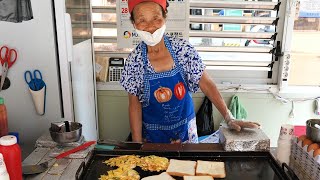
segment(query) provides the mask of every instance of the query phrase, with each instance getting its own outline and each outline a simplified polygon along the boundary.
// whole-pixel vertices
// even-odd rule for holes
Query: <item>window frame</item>
[[[303,92],[305,94],[320,94],[320,87],[318,86],[308,86],[302,85],[298,86],[294,85],[290,85],[288,84],[288,80],[290,77],[290,71],[291,57],[291,53],[292,39],[294,28],[294,22],[296,10],[296,6],[297,0],[283,0],[286,1],[285,11],[281,15],[285,17],[284,20],[286,21],[283,30],[283,39],[282,43],[283,51],[283,55],[280,59],[279,73],[278,86],[279,93],[299,93]]]
[[[220,65],[211,67],[210,65],[207,66],[207,70],[211,76],[218,86],[224,86],[229,83],[230,87],[236,86],[240,87],[264,87],[274,88],[278,83],[278,73],[279,61],[276,61],[273,65],[272,73],[272,77],[268,79],[268,70],[262,70],[268,67],[261,67],[255,65],[256,69],[248,66],[244,66],[243,70],[234,71],[235,68],[230,66],[223,70],[218,66]],[[194,0],[190,0],[190,9],[202,9],[203,13],[205,8],[212,8],[227,9],[229,6],[233,9],[241,6],[243,10],[248,10],[247,7],[249,7],[249,10],[270,10],[275,7],[276,7],[278,2],[263,2],[264,4],[259,3],[261,2],[242,2],[226,1],[222,3],[218,1],[208,1],[202,0],[198,1]],[[221,17],[205,18],[198,17],[194,15],[189,15],[192,17],[189,19],[198,19],[204,22],[210,22],[210,20],[213,22],[221,22],[224,20],[229,21],[238,18],[232,17]],[[236,36],[248,36],[249,33],[238,32],[231,32]],[[283,21],[278,20],[277,28],[282,29],[283,27]],[[221,33],[227,33],[225,32],[210,32],[210,34],[216,34],[213,36],[220,36]],[[225,76],[226,72],[231,74],[235,77],[232,78]],[[258,17],[263,21],[270,21],[270,18],[264,18]],[[214,60],[222,63],[224,61],[228,63],[231,60]],[[271,63],[275,57],[271,53],[270,55],[271,57],[269,61]],[[247,17],[239,17],[240,22],[244,21]],[[274,33],[278,33],[276,41],[282,38],[277,31]],[[219,50],[211,50],[211,53],[219,52]],[[195,31],[190,30],[191,38]],[[221,49],[221,47],[213,47],[216,49]],[[250,56],[254,54],[249,53],[245,53]],[[269,54],[265,52],[265,56],[269,56]],[[242,63],[239,63],[238,67],[241,67]],[[252,74],[256,72],[256,78]],[[253,22],[257,19],[250,17],[252,18]],[[206,36],[204,32],[202,36]],[[244,49],[249,47],[241,47]],[[204,6],[205,3],[209,6]],[[236,52],[228,52],[231,53],[238,53]],[[198,34],[202,33],[201,30]],[[265,8],[260,8],[262,6]],[[249,72],[247,73],[243,71],[245,71]],[[247,76],[249,74],[252,76]],[[192,24],[192,21],[189,22]],[[257,70],[261,69],[262,71]],[[264,74],[264,77],[261,75]],[[268,88],[266,90],[267,93]],[[201,53],[200,51],[197,52]]]
[[[279,53],[283,53],[283,56],[279,57],[279,60],[274,62],[273,66],[272,77],[270,81],[261,83],[257,82],[259,79],[252,78],[246,82],[238,78],[239,83],[230,84],[227,79],[231,77],[227,77],[218,82],[217,81],[216,77],[225,73],[232,73],[233,79],[237,79],[236,77],[238,77],[236,72],[232,71],[225,70],[220,72],[208,67],[207,70],[211,77],[216,83],[221,92],[230,92],[249,91],[252,93],[267,93],[271,91],[279,93],[313,93],[320,92],[320,87],[300,86],[293,86],[288,85],[288,81],[284,80],[287,78],[290,78],[289,69],[291,49],[291,39],[293,31],[294,17],[290,16],[290,13],[293,14],[295,13],[295,8],[289,8],[296,6],[291,6],[293,2],[296,3],[296,0],[281,0],[281,3],[278,16],[279,17],[277,29],[277,36],[275,41],[280,41],[282,49]],[[101,83],[97,82],[97,86],[98,90],[123,90],[119,83],[109,82],[105,83]],[[96,51],[94,52],[104,56],[113,55],[117,55],[125,58],[125,52],[110,52]],[[93,12],[100,13],[105,12],[104,8],[109,12],[115,12],[115,8],[105,7],[93,8]],[[104,42],[103,40],[99,40],[100,37],[92,37],[95,39],[100,41],[96,42]],[[188,0],[189,3],[192,0]]]

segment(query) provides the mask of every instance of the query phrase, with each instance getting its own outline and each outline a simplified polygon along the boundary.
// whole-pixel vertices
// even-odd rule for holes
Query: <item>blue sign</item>
[[[308,18],[320,18],[320,12],[310,12],[306,11],[304,12],[300,11],[299,13],[299,17]]]

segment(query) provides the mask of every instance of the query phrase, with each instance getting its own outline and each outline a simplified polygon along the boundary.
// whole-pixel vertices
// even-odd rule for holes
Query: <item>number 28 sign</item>
[[[121,14],[125,14],[129,13],[129,10],[127,5],[128,1],[129,0],[122,0],[120,1],[121,5],[120,7],[121,9]]]
[[[121,8],[121,13],[125,14],[128,13],[129,13],[129,9],[127,8],[123,8],[125,7]]]
[[[117,25],[117,48],[133,48],[142,41],[141,40],[140,37],[136,35],[135,28],[134,28],[130,19],[130,14],[128,6],[128,0],[116,0]],[[189,0],[168,0],[167,2],[171,5],[168,7],[169,11],[167,19],[168,19],[166,24],[167,28],[166,35],[175,36],[179,38],[188,38],[189,24],[189,20],[190,19],[186,18],[189,12],[189,3],[188,5]],[[183,98],[185,94],[185,90],[182,87],[180,83],[173,92],[172,88],[172,95],[176,96],[178,100]]]

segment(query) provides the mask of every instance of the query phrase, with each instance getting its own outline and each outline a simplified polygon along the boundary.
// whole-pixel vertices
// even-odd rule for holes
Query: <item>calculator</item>
[[[109,61],[109,82],[119,82],[120,80],[121,75],[122,71],[124,68],[124,58],[110,58]]]

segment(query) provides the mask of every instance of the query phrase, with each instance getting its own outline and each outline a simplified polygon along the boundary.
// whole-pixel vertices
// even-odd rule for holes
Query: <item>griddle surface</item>
[[[235,180],[277,180],[288,179],[280,167],[275,161],[269,152],[197,152],[151,152],[131,151],[119,152],[115,152],[111,151],[109,152],[95,152],[91,160],[87,164],[83,175],[83,179],[88,180],[94,180],[100,178],[101,175],[106,174],[108,170],[117,169],[114,167],[110,167],[103,163],[107,159],[121,155],[131,155],[133,154],[142,156],[155,155],[166,157],[170,159],[192,160],[221,161],[225,162],[226,170],[226,178],[222,179]],[[137,167],[135,169],[139,174],[141,178],[153,175],[160,174],[162,172],[157,172],[143,171],[141,168]],[[184,179],[179,177],[178,177],[173,177],[178,180]]]

